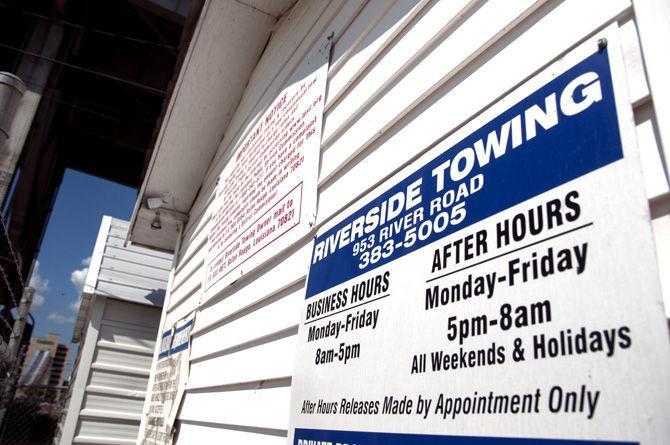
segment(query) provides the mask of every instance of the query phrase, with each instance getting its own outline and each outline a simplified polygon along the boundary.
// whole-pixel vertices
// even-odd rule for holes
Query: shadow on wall
[[[162,307],[165,297],[165,289],[154,289],[148,294],[144,297],[146,300],[157,306],[158,306]]]

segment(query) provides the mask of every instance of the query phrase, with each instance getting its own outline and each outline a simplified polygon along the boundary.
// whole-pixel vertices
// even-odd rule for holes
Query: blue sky
[[[88,270],[86,259],[90,257],[94,247],[102,217],[107,215],[126,220],[130,219],[137,194],[136,190],[71,170],[67,170],[57,196],[38,256],[38,263],[31,278],[31,283],[37,290],[36,295],[31,312],[36,320],[34,335],[41,336],[51,332],[61,334],[61,343],[70,344],[81,286]]]

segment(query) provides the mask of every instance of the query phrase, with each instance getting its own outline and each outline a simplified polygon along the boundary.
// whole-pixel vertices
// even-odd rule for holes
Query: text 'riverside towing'
[[[453,158],[442,163],[431,170],[431,184],[420,177],[407,185],[404,190],[399,191],[368,210],[366,214],[357,217],[315,244],[312,264],[316,264],[335,252],[359,240],[354,246],[354,255],[361,253],[360,269],[392,255],[396,247],[410,248],[416,243],[417,237],[422,240],[442,231],[449,225],[457,225],[466,218],[465,203],[462,199],[482,189],[485,183],[482,172],[471,176],[476,165],[480,170],[491,162],[503,157],[512,149],[523,149],[522,144],[538,136],[538,125],[546,131],[560,124],[563,120],[579,114],[603,99],[599,75],[594,72],[587,72],[578,76],[566,85],[558,95],[555,91],[544,98],[544,108],[536,103],[502,124],[498,130],[491,131],[486,138],[477,140],[470,146],[460,148]],[[370,239],[372,245],[386,241],[377,251],[364,251],[370,246],[364,246],[365,238],[380,227],[379,240]],[[430,195],[441,194],[431,200],[428,207],[431,219],[424,218],[424,187],[434,188]],[[404,242],[398,243],[391,238],[405,230]],[[450,183],[459,184],[449,188]]]

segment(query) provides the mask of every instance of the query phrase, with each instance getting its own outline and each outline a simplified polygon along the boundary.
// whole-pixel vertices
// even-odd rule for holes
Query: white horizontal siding
[[[133,368],[149,369],[151,362],[151,353],[138,353],[133,351],[108,349],[108,347],[100,347],[100,344],[99,344],[94,357],[94,363],[100,363]]]
[[[125,222],[105,217],[91,263],[91,271],[87,280],[91,309],[80,314],[82,326],[80,351],[73,380],[67,413],[63,424],[61,444],[130,444],[136,442],[161,313],[161,306],[172,264],[172,255],[124,244],[128,226]]]
[[[260,428],[278,430],[286,430],[289,414],[290,390],[289,381],[274,382],[258,383],[257,385],[243,389],[227,390],[216,390],[204,392],[194,391],[188,392],[185,396],[182,409],[180,415],[180,419],[246,427]],[[212,409],[212,400],[217,402],[217,409]]]
[[[400,33],[406,29],[414,17],[430,2],[426,0],[418,2],[390,2],[382,0],[372,0],[380,6],[371,4],[360,12],[339,40],[334,52],[330,70],[326,111],[330,110],[339,98],[344,96],[349,88],[370,68],[372,63],[379,58],[385,58],[386,54],[380,57],[382,52]],[[407,40],[404,35],[402,41]]]
[[[139,329],[132,327],[106,324],[101,327],[98,338],[98,343],[107,342],[117,345],[122,345],[142,349],[151,353],[155,344],[156,334],[155,336],[156,329]]]
[[[84,405],[88,409],[101,410],[119,412],[130,412],[135,414],[139,417],[142,408],[143,398],[131,397],[122,397],[92,392],[86,394],[84,401]]]
[[[194,444],[201,443],[237,444],[270,445],[286,445],[286,435],[281,431],[277,431],[265,429],[246,428],[234,425],[230,425],[225,428],[221,428],[220,424],[209,424],[205,422],[191,422],[182,420],[179,432],[178,441],[180,443]]]
[[[268,105],[283,88],[310,49],[325,36],[335,33],[328,84],[319,184],[318,226],[327,222],[348,205],[427,150],[438,138],[449,137],[455,140],[472,130],[467,123],[483,112],[494,114],[488,107],[544,67],[608,25],[618,22],[635,116],[648,196],[652,201],[669,193],[630,0],[579,1],[530,0],[374,1],[301,1],[281,20],[253,74],[193,206],[183,235],[164,325],[169,325],[199,308],[193,335],[191,372],[182,412],[178,444],[219,442],[273,444],[285,442],[295,341],[312,241],[308,236],[205,302],[201,288],[215,181],[231,154]],[[655,223],[670,240],[667,218],[663,212]],[[658,260],[670,263],[667,253]]]
[[[94,287],[90,292],[131,301],[151,304],[161,306],[164,298],[166,285],[172,263],[172,255],[137,246],[127,245],[126,241],[128,226],[128,222],[108,217],[104,217],[108,220],[102,226],[92,260],[91,271],[86,281]],[[103,242],[102,247],[97,244]]]
[[[134,277],[146,278],[154,280],[159,280],[164,287],[169,270],[164,269],[143,264],[130,263],[117,258],[104,257],[101,266],[103,270],[113,271],[120,273],[127,274]]]
[[[101,370],[94,370],[90,375],[88,385],[99,389],[100,387],[113,390],[118,390],[122,388],[128,390],[145,392],[147,388],[147,380],[145,376],[132,374]]]
[[[137,436],[137,422],[130,420],[119,420],[101,419],[92,416],[82,417],[74,442],[75,443],[88,443],[95,444],[103,442],[99,438],[106,438],[108,443],[129,443],[126,441],[134,441]]]
[[[156,307],[109,299],[103,299],[93,303],[105,305],[94,351],[90,359],[88,381],[84,392],[74,439],[75,443],[103,443],[99,440],[105,440],[109,443],[125,443],[136,438],[139,428],[141,414],[147,387],[161,310]]]
[[[129,303],[112,299],[108,299],[105,307],[104,324],[112,325],[120,323],[130,325],[134,325],[138,328],[147,328],[151,327],[157,313],[154,307],[133,303]]]
[[[281,377],[289,377],[293,371],[293,361],[285,359],[295,354],[296,330],[287,330],[275,336],[262,339],[260,344],[248,345],[242,345],[236,350],[232,348],[225,350],[220,354],[213,355],[201,360],[194,360],[191,365],[190,377],[191,383],[190,389],[198,389],[213,388],[222,386],[233,387],[241,382],[263,381]]]

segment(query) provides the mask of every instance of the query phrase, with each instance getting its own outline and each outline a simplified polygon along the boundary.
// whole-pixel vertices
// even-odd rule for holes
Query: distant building
[[[70,346],[59,343],[60,335],[51,333],[46,337],[35,337],[31,339],[23,364],[20,380],[20,385],[43,385],[58,386],[63,385],[66,378],[65,373],[66,365],[70,350]]]

